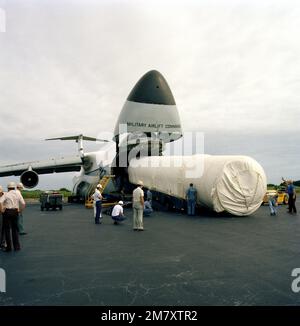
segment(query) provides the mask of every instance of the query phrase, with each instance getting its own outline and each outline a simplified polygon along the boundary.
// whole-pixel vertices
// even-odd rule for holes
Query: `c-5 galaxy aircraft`
[[[165,143],[179,139],[182,135],[180,119],[173,95],[164,77],[155,69],[145,74],[136,84],[130,93],[117,120],[112,140],[105,140],[81,135],[53,138],[45,140],[75,140],[78,144],[78,155],[42,161],[34,161],[8,165],[0,167],[0,177],[9,176],[20,176],[20,180],[26,188],[34,188],[38,183],[40,174],[67,172],[80,172],[73,179],[74,184],[73,193],[81,198],[85,198],[88,191],[98,183],[100,178],[106,175],[116,175],[107,186],[105,191],[120,190],[128,185],[127,169],[128,165],[128,153],[136,146],[136,154],[147,147],[147,153],[161,155]],[[95,141],[108,143],[104,150],[84,154],[83,147],[83,141]]]
[[[164,77],[156,69],[147,73],[139,80],[130,93],[118,118],[111,140],[103,140],[83,135],[53,138],[64,140],[75,140],[78,144],[78,156],[8,165],[0,167],[0,176],[18,176],[26,188],[33,188],[38,184],[39,174],[75,171],[80,172],[74,178],[73,194],[79,198],[85,199],[91,194],[99,180],[104,180],[105,188],[104,193],[111,193],[115,191],[129,192],[138,181],[142,180],[145,186],[166,197],[185,201],[185,194],[189,184],[193,183],[198,192],[197,203],[218,212],[225,211],[238,216],[250,215],[260,207],[266,190],[266,178],[263,168],[253,159],[246,156],[236,156],[188,155],[170,156],[162,155],[166,144],[180,139],[183,135],[179,115],[173,95]],[[83,148],[83,140],[90,141],[103,141],[109,144],[97,152],[84,153]]]

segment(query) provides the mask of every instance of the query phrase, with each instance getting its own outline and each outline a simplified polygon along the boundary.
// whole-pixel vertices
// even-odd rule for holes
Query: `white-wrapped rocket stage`
[[[198,192],[197,201],[199,205],[205,206],[217,212],[225,211],[238,216],[250,215],[259,208],[266,190],[266,178],[263,168],[252,158],[245,156],[220,156],[206,155],[174,156],[162,156],[165,143],[174,141],[182,137],[181,123],[175,101],[171,91],[164,77],[158,71],[150,71],[141,78],[131,92],[122,110],[114,132],[118,150],[118,158],[117,165],[124,166],[128,163],[129,167],[126,171],[130,182],[135,184],[140,180],[144,181],[144,186],[162,193],[179,198],[185,199],[185,193],[190,183],[193,183]],[[127,135],[124,141],[119,143],[121,136],[120,125],[127,127]],[[135,152],[130,157],[130,148]],[[125,154],[129,155],[128,161]]]

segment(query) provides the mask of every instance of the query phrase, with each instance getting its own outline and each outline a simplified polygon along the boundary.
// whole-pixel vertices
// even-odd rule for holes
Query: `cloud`
[[[25,158],[30,142],[54,136],[82,133],[94,136],[103,131],[112,131],[122,106],[130,91],[139,78],[150,69],[158,69],[166,78],[174,94],[185,130],[237,132],[250,131],[259,135],[269,131],[281,134],[299,122],[300,48],[298,37],[300,26],[300,4],[295,1],[143,1],[31,1],[12,1],[0,3],[6,14],[6,33],[0,33],[0,96],[1,132],[7,137],[24,145],[18,154]],[[32,154],[37,158],[44,155],[49,145],[44,144]],[[0,149],[3,156],[12,156],[11,151],[2,141]]]

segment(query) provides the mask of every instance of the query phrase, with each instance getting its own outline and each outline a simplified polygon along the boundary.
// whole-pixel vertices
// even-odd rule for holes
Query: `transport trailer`
[[[197,204],[210,209],[218,213],[226,212],[236,216],[248,216],[255,212],[261,205],[262,201],[267,189],[267,184],[265,172],[258,162],[251,158],[246,156],[225,155],[217,155],[195,154],[197,155],[179,156],[145,156],[138,159],[132,159],[128,169],[129,181],[135,185],[142,179],[145,188],[153,189],[173,197],[180,198],[184,200],[186,196],[186,191],[191,183],[197,191]]]
[[[184,199],[168,195],[157,191],[151,190],[152,196],[152,206],[155,210],[164,211],[186,211],[187,206],[186,201]],[[147,199],[147,197],[144,198]]]
[[[48,212],[49,209],[56,210],[57,207],[60,210],[62,210],[63,206],[63,195],[57,192],[45,192],[40,195],[41,212],[42,210],[43,212],[45,208]]]

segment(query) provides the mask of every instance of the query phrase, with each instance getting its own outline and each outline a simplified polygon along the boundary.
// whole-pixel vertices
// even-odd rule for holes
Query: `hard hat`
[[[15,182],[9,182],[7,186],[8,189],[15,189],[16,185]]]
[[[142,186],[143,186],[143,181],[139,180],[137,184],[137,185]]]
[[[23,190],[24,187],[22,183],[21,182],[17,184],[17,188],[22,188]]]
[[[123,201],[119,201],[118,204],[120,205],[124,205]]]
[[[102,185],[100,184],[99,184],[95,187],[98,188],[102,189]]]

